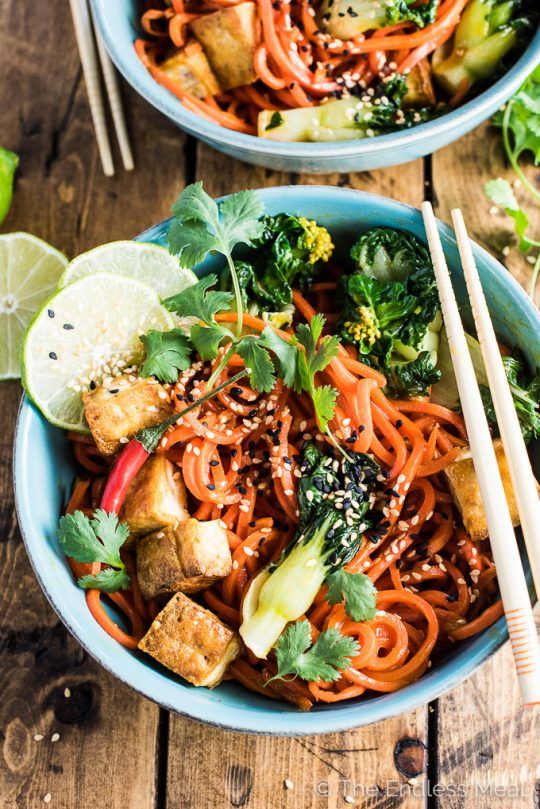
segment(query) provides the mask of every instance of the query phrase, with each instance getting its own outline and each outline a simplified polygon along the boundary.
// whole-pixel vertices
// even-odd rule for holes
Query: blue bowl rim
[[[61,605],[55,591],[49,589],[31,551],[31,540],[27,534],[22,495],[24,472],[22,463],[24,434],[33,417],[43,418],[34,407],[27,396],[23,394],[18,413],[14,443],[13,471],[16,513],[27,554],[37,579],[49,602],[68,630],[92,658],[119,680],[162,707],[179,715],[224,729],[259,735],[298,736],[339,732],[386,720],[421,707],[451,690],[472,674],[509,639],[504,616],[492,626],[473,639],[470,646],[452,657],[453,669],[443,673],[446,662],[425,674],[418,681],[391,695],[398,696],[398,710],[388,714],[384,696],[371,698],[368,702],[358,701],[341,710],[330,710],[299,712],[291,707],[291,711],[271,713],[271,707],[263,713],[253,712],[245,705],[230,707],[209,702],[195,710],[190,705],[189,691],[178,688],[174,693],[179,695],[178,705],[164,698],[160,691],[160,682],[154,671],[146,669],[147,677],[141,686],[140,663],[133,655],[129,673],[122,672],[113,655],[100,648],[90,648],[77,626],[77,622]],[[390,210],[401,210],[417,217],[420,211],[413,206],[364,191],[318,185],[291,185],[256,189],[267,197],[276,197],[281,200],[287,190],[303,191],[310,194],[324,191],[342,197],[352,195],[384,202]],[[474,254],[487,262],[483,271],[492,276],[501,276],[519,305],[533,315],[540,327],[540,315],[523,289],[501,264],[482,247],[473,242]],[[155,232],[161,230],[170,219],[165,219],[140,233],[135,240],[144,242]],[[437,218],[439,232],[449,240],[455,243],[452,229]],[[220,711],[228,716],[224,719],[216,718]],[[139,676],[131,672],[131,668],[137,671]]]
[[[106,0],[90,0],[97,24],[111,58],[124,77],[141,96],[182,128],[195,136],[223,146],[231,146],[259,156],[270,156],[306,159],[343,158],[351,156],[377,156],[391,148],[403,148],[411,144],[437,138],[449,129],[457,131],[456,138],[486,118],[508,99],[540,61],[540,28],[536,33],[522,55],[507,73],[485,91],[462,106],[436,119],[402,131],[390,133],[358,141],[343,141],[332,143],[281,143],[226,129],[185,109],[180,101],[158,84],[145,69],[140,80],[130,68],[129,59],[117,48],[114,33],[110,28],[103,10]]]

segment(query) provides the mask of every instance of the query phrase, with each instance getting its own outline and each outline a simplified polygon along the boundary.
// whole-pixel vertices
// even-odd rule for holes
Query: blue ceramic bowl
[[[311,713],[299,713],[292,706],[258,696],[231,682],[223,683],[214,691],[194,688],[140,653],[131,653],[112,640],[93,619],[86,605],[83,592],[74,584],[70,571],[55,539],[58,518],[67,501],[75,472],[75,464],[65,434],[45,421],[26,398],[22,400],[16,434],[14,467],[16,502],[19,520],[27,551],[40,584],[52,605],[69,630],[96,660],[117,677],[141,693],[168,709],[213,724],[242,731],[294,735],[345,730],[394,716],[430,701],[468,676],[507,639],[507,631],[504,619],[470,641],[456,646],[452,654],[432,668],[421,680],[396,693],[315,708]],[[377,224],[405,229],[424,239],[420,211],[403,204],[370,194],[337,188],[292,186],[266,189],[260,192],[270,215],[284,210],[313,218],[329,228],[344,258],[359,232]],[[475,255],[497,333],[508,344],[522,347],[531,366],[540,365],[540,316],[524,292],[503,267],[483,249],[475,246]],[[449,228],[441,224],[441,236],[461,307],[466,310],[466,294],[455,241]],[[165,244],[169,222],[164,222],[144,232],[138,239]],[[201,272],[208,271],[212,259],[200,266]]]
[[[137,10],[140,5],[134,0],[91,0],[96,21],[111,57],[128,82],[150,103],[183,129],[222,152],[232,157],[276,170],[317,173],[368,170],[404,163],[434,152],[464,135],[492,115],[515,91],[540,60],[540,30],[535,36],[524,53],[508,73],[479,96],[440,118],[405,131],[388,134],[365,140],[333,143],[278,143],[225,129],[187,110],[180,101],[155,81],[141,63],[134,50],[133,42],[140,33]]]

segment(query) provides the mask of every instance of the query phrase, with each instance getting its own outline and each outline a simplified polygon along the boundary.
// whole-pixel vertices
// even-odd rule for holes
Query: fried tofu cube
[[[251,2],[244,2],[237,5],[214,12],[200,17],[191,24],[193,32],[201,44],[222,89],[230,89],[252,83],[257,79],[253,64],[254,53],[261,39],[260,23],[255,3]]]
[[[148,459],[131,484],[120,514],[121,519],[127,522],[131,532],[135,536],[157,531],[165,526],[176,524],[188,519],[186,490],[181,474],[174,465],[162,455],[153,455]]]
[[[217,520],[205,522],[190,518],[174,526],[169,526],[140,540],[137,545],[137,568],[139,584],[144,598],[149,599],[173,594],[178,591],[192,593],[207,588],[230,573],[232,568],[231,556],[226,531]]]
[[[139,648],[153,657],[163,665],[190,682],[196,686],[215,687],[225,676],[228,666],[241,652],[241,643],[237,634],[223,623],[211,612],[193,601],[182,593],[177,592],[157,616],[146,634],[139,643]]]
[[[472,457],[466,457],[457,460],[448,466],[444,471],[452,497],[461,514],[466,531],[475,542],[488,538],[488,528]],[[495,439],[493,443],[500,475],[502,480],[511,517],[513,526],[519,525],[520,521],[506,457],[500,439]]]
[[[192,39],[182,48],[173,53],[161,63],[160,68],[174,83],[178,85],[186,92],[198,98],[205,98],[214,95],[220,91],[220,86],[201,45],[196,40]]]
[[[430,68],[424,59],[409,71],[406,78],[406,92],[403,98],[403,107],[406,109],[419,109],[425,107],[434,107],[436,103],[436,99],[432,82]]]
[[[142,429],[156,425],[173,415],[174,411],[168,395],[162,386],[152,378],[130,382],[128,376],[124,375],[114,379],[106,386],[97,388],[83,394],[83,400],[85,416],[99,452],[106,457],[114,455],[121,447],[123,438],[130,438]]]

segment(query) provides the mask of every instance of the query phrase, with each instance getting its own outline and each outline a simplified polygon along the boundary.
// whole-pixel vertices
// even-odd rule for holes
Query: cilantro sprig
[[[322,432],[328,432],[328,425],[333,416],[338,394],[331,385],[316,385],[316,374],[322,371],[337,354],[339,347],[339,339],[335,336],[329,336],[321,337],[325,322],[324,315],[316,314],[309,324],[299,324],[292,342],[305,350],[298,350],[295,389],[300,392],[305,390],[312,399],[318,423]]]
[[[540,65],[532,72],[517,92],[497,114],[493,119],[495,125],[501,127],[503,143],[507,158],[518,179],[534,200],[540,201],[540,192],[526,176],[520,162],[523,154],[531,153],[535,165],[540,164]],[[529,219],[525,210],[521,208],[508,181],[500,177],[485,183],[484,190],[486,195],[509,216],[513,219],[515,231],[518,237],[520,250],[525,253],[534,248],[540,248],[540,241],[532,238],[528,233]],[[533,299],[540,268],[540,250],[535,261],[529,290],[529,294]]]
[[[91,520],[81,511],[76,511],[71,515],[63,516],[60,520],[58,535],[59,541],[65,554],[77,561],[83,563],[99,562],[110,566],[95,575],[86,575],[77,580],[80,587],[87,589],[99,589],[109,593],[122,589],[127,589],[130,585],[130,578],[120,555],[120,549],[129,536],[129,529],[126,523],[119,521],[115,513],[109,513],[99,508]]]
[[[341,569],[327,575],[326,584],[328,585],[327,600],[332,605],[343,602],[347,614],[353,621],[365,621],[372,620],[375,615],[377,590],[368,576],[362,573],[353,573]]]
[[[321,633],[313,645],[308,621],[297,621],[290,624],[280,637],[275,647],[277,666],[277,674],[268,681],[275,679],[283,679],[289,675],[297,676],[309,682],[319,681],[332,682],[340,678],[340,671],[350,665],[352,657],[359,653],[358,642],[353,638],[341,635],[337,629],[330,628]]]

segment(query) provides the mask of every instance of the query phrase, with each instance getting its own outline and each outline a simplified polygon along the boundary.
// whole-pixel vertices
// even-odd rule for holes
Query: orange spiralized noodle
[[[276,671],[275,659],[258,660],[248,651],[231,667],[230,674],[257,693],[288,700],[304,710],[316,703],[335,703],[371,693],[390,693],[418,679],[441,653],[492,624],[503,612],[497,597],[494,566],[488,543],[473,543],[462,526],[441,473],[468,444],[462,416],[424,398],[412,400],[387,398],[384,375],[357,360],[344,347],[320,375],[320,383],[330,383],[338,390],[338,402],[331,426],[338,439],[355,451],[368,453],[381,464],[380,490],[382,518],[375,527],[367,530],[356,556],[347,565],[348,572],[365,572],[378,590],[376,615],[371,621],[357,622],[348,617],[343,603],[329,604],[324,585],[306,615],[314,638],[330,626],[357,640],[358,652],[336,682],[266,682]],[[226,530],[233,562],[230,575],[196,597],[232,628],[240,626],[244,596],[256,575],[277,558],[295,535],[298,519],[296,492],[299,472],[298,457],[307,441],[314,441],[332,451],[315,420],[310,398],[287,389],[279,379],[271,392],[261,395],[242,380],[188,413],[166,432],[157,450],[180,470],[189,496],[191,513],[199,520],[220,519]],[[138,586],[136,565],[129,551],[121,551],[131,578],[131,589],[107,596],[93,589],[86,594],[89,608],[102,629],[127,648],[134,650],[160,607],[143,599]],[[69,434],[82,472],[74,485],[67,512],[81,509],[89,515],[99,504],[107,468],[89,437]],[[165,389],[178,412],[206,392],[207,381],[219,358],[214,364],[198,362]],[[298,319],[312,320],[316,307],[295,289],[294,298]],[[234,354],[218,382],[224,382],[243,366],[242,358]],[[100,571],[100,564],[86,565],[69,560],[75,577]],[[266,321],[246,313],[243,326],[258,333],[265,329]],[[334,285],[317,284],[311,292],[320,310],[321,295],[334,291]],[[215,316],[219,323],[236,323],[238,314],[228,311]],[[108,599],[124,618],[120,627],[105,606]],[[279,331],[285,339],[291,339],[288,331]]]
[[[397,72],[405,74],[421,62],[431,72],[430,54],[453,35],[467,0],[440,0],[434,21],[421,28],[409,20],[390,25],[343,40],[334,37],[321,27],[322,0],[299,0],[295,3],[269,0],[255,0],[260,24],[260,41],[253,52],[253,83],[219,92],[212,98],[198,98],[186,91],[176,76],[162,66],[170,56],[192,39],[191,24],[202,17],[236,5],[240,0],[180,0],[171,4],[166,0],[149,0],[141,16],[141,25],[145,38],[135,41],[136,53],[154,78],[182,101],[186,108],[206,119],[227,128],[248,134],[256,134],[257,117],[260,110],[284,110],[296,107],[309,107],[350,92],[360,97],[375,84],[385,82]],[[469,87],[464,85],[448,103],[454,106],[462,101]]]

